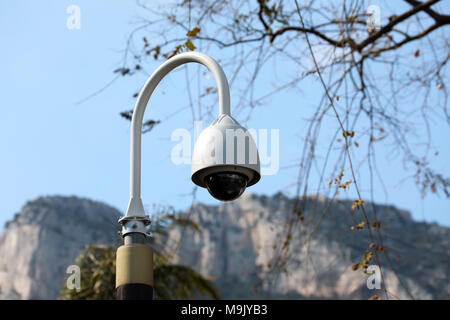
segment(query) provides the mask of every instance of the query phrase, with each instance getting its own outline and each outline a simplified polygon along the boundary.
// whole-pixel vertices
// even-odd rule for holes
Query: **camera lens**
[[[205,178],[205,182],[208,190],[211,195],[218,200],[225,201],[231,201],[238,198],[244,191],[247,185],[248,179],[245,175],[239,173],[231,172],[222,172],[220,173],[215,173],[210,175]]]

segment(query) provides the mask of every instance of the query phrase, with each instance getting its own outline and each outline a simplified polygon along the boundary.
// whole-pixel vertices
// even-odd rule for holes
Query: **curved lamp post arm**
[[[150,77],[144,85],[138,97],[132,118],[131,127],[130,166],[130,199],[126,215],[120,221],[124,228],[122,234],[129,232],[135,232],[144,233],[145,227],[142,226],[150,223],[149,219],[145,214],[141,198],[141,140],[143,117],[147,104],[154,90],[161,80],[173,69],[183,64],[191,62],[199,63],[205,65],[212,73],[217,83],[219,99],[219,110],[220,114],[230,114],[230,99],[228,82],[225,75],[224,71],[216,61],[207,55],[199,52],[187,52],[175,56],[169,59],[160,66]],[[132,220],[135,222],[132,230],[125,224]]]

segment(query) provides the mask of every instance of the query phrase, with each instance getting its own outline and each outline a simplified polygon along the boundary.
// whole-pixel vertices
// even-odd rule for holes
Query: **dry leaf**
[[[188,39],[185,44],[188,49],[192,51],[194,51],[196,48],[193,43],[192,43],[190,39]]]
[[[353,201],[351,209],[353,210],[357,209],[361,208],[360,207],[364,202],[364,200],[356,200],[354,201]]]

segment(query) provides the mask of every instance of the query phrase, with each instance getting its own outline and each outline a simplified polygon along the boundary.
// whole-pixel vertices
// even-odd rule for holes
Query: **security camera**
[[[259,181],[260,177],[260,165],[258,152],[254,141],[249,131],[244,128],[233,118],[228,114],[221,114],[213,123],[200,134],[195,144],[192,160],[192,180],[196,185],[206,188],[213,197],[221,201],[231,201],[237,199],[244,191],[248,187],[253,185]]]

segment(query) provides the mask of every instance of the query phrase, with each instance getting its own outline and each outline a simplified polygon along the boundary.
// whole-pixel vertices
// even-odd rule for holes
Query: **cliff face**
[[[190,216],[203,230],[202,234],[184,232],[178,256],[179,262],[192,266],[199,271],[216,279],[224,298],[327,298],[366,299],[375,294],[385,298],[384,290],[369,290],[367,286],[368,275],[359,270],[354,272],[351,267],[359,262],[372,241],[367,228],[350,231],[351,226],[360,223],[363,219],[361,211],[354,211],[352,219],[350,201],[336,201],[327,209],[329,200],[321,197],[306,198],[302,219],[291,231],[292,236],[288,257],[281,270],[273,270],[273,266],[282,259],[278,253],[286,237],[286,225],[294,204],[293,200],[280,195],[269,197],[247,194],[235,202],[216,207],[198,205]],[[409,213],[390,207],[366,204],[367,213],[372,221],[375,213],[381,223],[382,245],[390,250],[387,257],[383,251],[377,251],[381,264],[385,283],[390,298],[410,299],[412,295],[416,299],[450,298],[450,229],[433,224],[420,223],[412,220]],[[180,228],[172,228],[170,235],[171,240],[180,239],[182,233]],[[374,243],[380,244],[377,231],[372,229]],[[390,264],[395,271],[389,269]],[[375,264],[373,257],[371,264]]]
[[[6,224],[0,236],[0,299],[56,299],[65,281],[67,267],[74,263],[74,259],[86,245],[96,243],[100,244],[117,242],[120,238],[117,234],[117,220],[121,214],[116,209],[101,203],[74,197],[42,197],[26,204],[13,220]]]
[[[306,199],[301,221],[292,229],[289,255],[281,271],[273,271],[272,266],[281,260],[277,253],[285,238],[287,220],[292,212],[293,200],[279,195],[270,197],[247,194],[237,201],[219,206],[197,205],[188,216],[202,228],[201,234],[175,227],[170,228],[168,241],[163,241],[168,248],[174,247],[182,235],[182,240],[177,257],[179,262],[190,265],[205,275],[212,276],[219,286],[222,298],[338,298],[365,299],[375,294],[385,298],[381,290],[369,290],[366,285],[367,275],[360,271],[352,271],[350,267],[359,261],[371,242],[367,228],[352,232],[349,227],[362,221],[361,212],[355,211],[352,218],[350,211],[351,201],[335,201],[328,208],[328,199],[318,197]],[[43,197],[27,203],[11,222],[7,223],[0,236],[0,299],[55,299],[65,282],[67,268],[87,244],[119,244],[121,238],[117,235],[120,212],[105,204],[75,197]],[[389,262],[383,253],[379,252],[385,282],[391,298],[409,299],[412,294],[417,299],[450,298],[450,228],[413,221],[408,213],[394,208],[367,204],[368,213],[372,220],[374,208],[382,227],[383,245],[389,249]],[[397,275],[387,268],[388,263],[393,266]],[[375,241],[380,244],[375,230]]]

